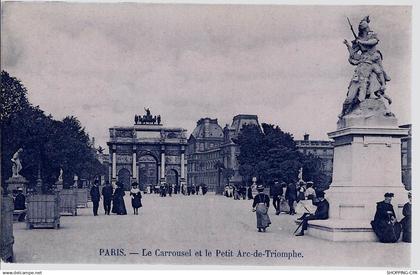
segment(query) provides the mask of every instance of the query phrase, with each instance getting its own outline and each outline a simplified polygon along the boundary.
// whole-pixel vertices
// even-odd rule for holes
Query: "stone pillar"
[[[116,161],[117,163],[116,155],[116,151],[115,144],[112,149],[112,164],[111,177],[111,181],[114,186],[115,184],[117,179],[117,174]]]
[[[181,168],[180,183],[181,185],[186,183],[185,170],[185,146],[182,146],[181,149],[181,161],[180,159]]]
[[[334,141],[333,180],[325,196],[330,205],[328,220],[309,221],[308,234],[320,238],[335,241],[373,241],[377,240],[370,223],[376,213],[376,203],[384,200],[384,193],[395,193],[392,202],[398,221],[402,216],[402,207],[407,201],[407,194],[401,181],[401,138],[407,135],[408,129],[399,128],[396,118],[390,115],[386,116],[377,111],[371,111],[370,107],[380,104],[379,100],[367,99],[359,105],[361,114],[353,115],[348,115],[339,120],[337,130],[328,134]]]
[[[166,183],[165,166],[165,148],[166,147],[162,146],[161,151],[161,163],[160,172],[161,170],[160,178],[160,182],[162,183]]]
[[[138,181],[137,170],[137,157],[136,146],[133,146],[132,167],[132,175],[133,181]]]

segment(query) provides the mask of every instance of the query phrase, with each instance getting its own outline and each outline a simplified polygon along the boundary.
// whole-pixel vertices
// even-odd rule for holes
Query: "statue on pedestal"
[[[356,66],[356,68],[348,88],[347,97],[344,103],[340,118],[352,112],[359,104],[367,99],[379,99],[384,98],[390,105],[392,102],[391,98],[385,94],[386,86],[386,82],[390,81],[390,78],[382,66],[383,55],[376,47],[379,41],[377,34],[370,29],[369,25],[370,21],[369,16],[367,16],[360,21],[358,29],[358,35],[356,35],[349,21],[349,23],[355,39],[350,43],[346,40],[342,41],[347,47],[349,54],[349,64]]]
[[[60,168],[60,172],[58,177],[58,181],[62,182],[63,180],[63,170],[64,169]]]
[[[12,177],[19,177],[22,176],[18,173],[22,170],[22,165],[21,161],[20,156],[24,149],[20,148],[18,150],[13,156],[11,160],[12,162]]]

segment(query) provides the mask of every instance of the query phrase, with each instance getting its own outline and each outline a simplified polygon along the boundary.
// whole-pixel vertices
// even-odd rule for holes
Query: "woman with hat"
[[[123,188],[123,184],[119,182],[116,183],[117,187],[114,192],[113,198],[114,198],[113,204],[113,208],[112,212],[117,214],[118,215],[126,215],[127,213],[124,200],[125,192]]]
[[[270,203],[270,199],[268,195],[263,192],[264,191],[264,187],[262,185],[258,185],[257,188],[258,194],[254,197],[253,206],[252,204],[253,210],[255,213],[256,211],[257,224],[258,232],[265,232],[267,227],[271,224],[270,218],[269,218],[268,214],[268,210]]]
[[[134,215],[138,215],[138,210],[141,206],[142,208],[141,200],[142,196],[141,195],[140,189],[138,188],[138,184],[137,182],[133,182],[132,187],[130,191],[131,201],[134,212]]]
[[[412,212],[411,208],[413,207],[411,205],[412,195],[410,190],[408,193],[408,200],[409,200],[404,206],[402,212],[404,217],[401,221],[402,229],[402,241],[406,242],[411,243],[411,212]]]

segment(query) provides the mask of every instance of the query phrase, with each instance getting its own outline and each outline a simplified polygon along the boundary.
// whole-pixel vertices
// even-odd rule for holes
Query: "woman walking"
[[[258,232],[266,232],[266,229],[271,223],[270,219],[268,215],[268,210],[270,203],[270,199],[268,195],[264,193],[263,194],[264,188],[262,185],[258,185],[257,188],[258,193],[254,198],[253,204],[252,207],[253,207],[253,211],[256,212],[257,224]]]
[[[131,201],[134,212],[134,215],[138,215],[138,210],[141,206],[142,208],[141,200],[142,196],[141,195],[140,189],[138,188],[138,184],[135,182],[134,182],[130,191]]]
[[[119,186],[115,189],[113,197],[114,197],[113,205],[113,209],[112,212],[117,214],[118,215],[126,215],[127,213],[124,200],[125,192],[123,188],[123,184],[118,182],[117,181],[117,186]]]

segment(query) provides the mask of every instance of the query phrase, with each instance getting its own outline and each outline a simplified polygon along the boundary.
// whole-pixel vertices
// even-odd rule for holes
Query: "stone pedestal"
[[[366,108],[356,115],[350,115],[340,119],[337,131],[329,133],[329,137],[335,140],[334,148],[333,181],[330,187],[326,192],[326,197],[330,204],[329,220],[311,221],[307,234],[334,241],[367,241],[376,239],[370,224],[376,211],[376,202],[383,201],[385,192],[393,192],[395,196],[392,201],[398,220],[402,218],[401,208],[408,201],[407,192],[404,188],[401,177],[401,138],[408,134],[407,129],[398,128],[396,119],[392,114],[388,115],[378,112],[377,108],[369,109],[368,106],[376,106],[376,104],[361,106]]]
[[[55,184],[56,184],[56,190],[59,191],[63,190],[63,181],[62,180],[58,180]]]
[[[27,190],[27,186],[28,182],[25,177],[19,175],[19,176],[10,177],[7,181],[6,179],[7,186],[7,190],[14,195],[16,195],[17,191],[17,190],[20,186],[23,190],[23,194],[26,196]]]

